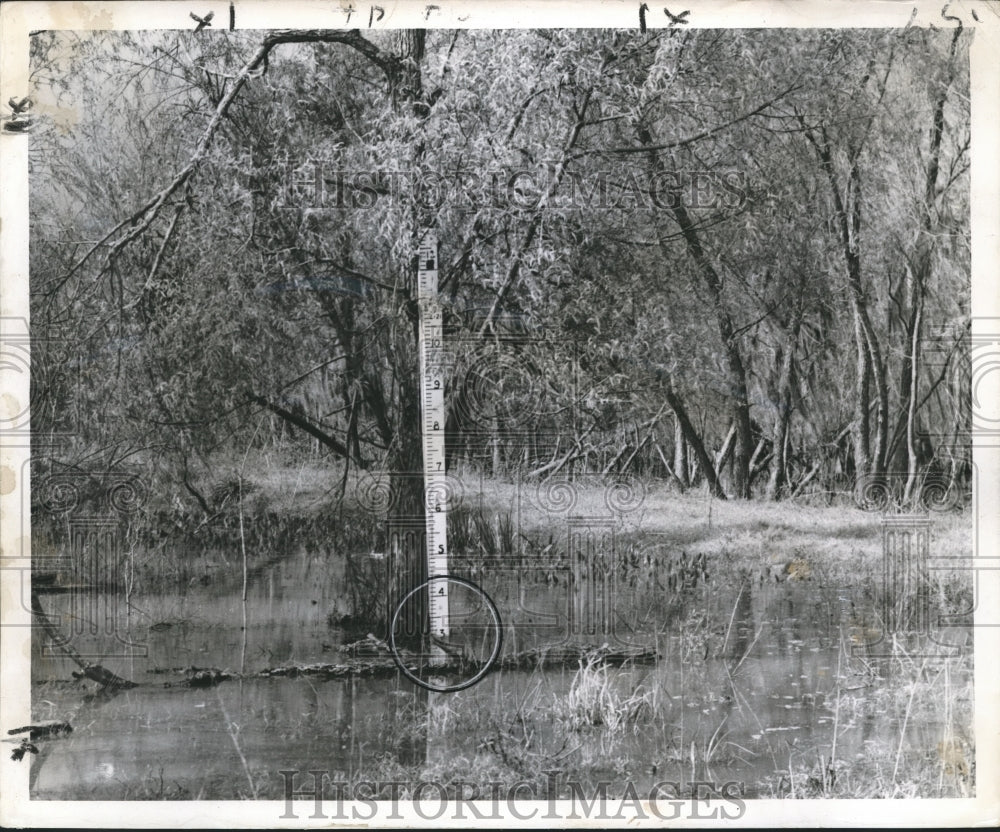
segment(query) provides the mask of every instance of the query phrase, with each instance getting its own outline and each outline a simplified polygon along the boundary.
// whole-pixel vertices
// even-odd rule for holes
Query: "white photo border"
[[[960,24],[975,32],[970,46],[972,146],[971,203],[973,336],[989,334],[988,318],[1000,321],[1000,8],[992,2],[859,2],[855,0],[692,2],[677,4],[690,10],[688,28],[901,28],[907,25],[948,29]],[[748,800],[742,817],[733,818],[711,812],[726,803],[703,804],[698,817],[682,817],[670,823],[693,827],[726,823],[735,826],[949,826],[996,825],[1000,820],[1000,628],[985,626],[977,629],[975,672],[976,797],[967,799],[885,800]],[[385,14],[372,28],[639,28],[640,2],[537,0],[511,3],[451,0],[427,2],[274,2],[270,0],[234,0],[235,29],[309,28],[366,29],[371,6],[383,6]],[[7,752],[0,754],[0,823],[7,826],[303,828],[350,825],[327,819],[311,819],[312,803],[304,799],[295,819],[283,819],[284,801],[166,801],[162,802],[32,801],[28,799],[28,766],[13,762]],[[30,525],[23,513],[30,492],[28,439],[0,435],[0,551],[0,727],[30,722],[30,612],[21,602],[30,573],[30,542],[21,535]],[[231,3],[215,1],[34,2],[15,0],[0,5],[0,101],[28,95],[29,32],[34,30],[147,29],[191,29],[190,13],[214,13],[216,28],[227,28]],[[28,136],[0,135],[0,336],[15,336],[28,327]],[[503,827],[513,822],[532,829],[563,825],[594,826],[594,821],[568,821],[553,817],[547,802],[523,803],[516,815],[504,810],[503,817],[477,820],[468,812],[426,820],[403,805],[391,818],[389,805],[357,824],[372,827]],[[974,445],[974,460],[980,473],[976,497],[977,557],[997,557],[1000,537],[1000,448]],[[5,378],[0,397],[0,416],[10,420],[28,406],[28,375]],[[1000,569],[980,571],[976,623],[984,622],[984,611],[1000,610]],[[648,813],[647,819],[615,820],[614,824],[657,828],[667,823]],[[658,5],[647,13],[649,29],[664,28],[669,24]]]

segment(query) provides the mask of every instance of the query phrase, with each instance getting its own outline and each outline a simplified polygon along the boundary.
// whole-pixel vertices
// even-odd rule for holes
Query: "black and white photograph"
[[[997,7],[986,3],[604,4],[345,3],[8,3],[3,11],[0,249],[0,430],[2,561],[0,820],[6,825],[193,826],[784,825],[993,825],[1000,819],[998,736],[1000,349]]]

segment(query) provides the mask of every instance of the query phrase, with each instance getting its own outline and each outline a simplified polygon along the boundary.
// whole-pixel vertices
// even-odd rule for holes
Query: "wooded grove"
[[[445,374],[449,467],[538,479],[581,471],[662,479],[680,490],[707,487],[719,499],[851,494],[859,477],[882,478],[908,500],[928,475],[964,489],[971,464],[959,444],[968,429],[962,371],[970,318],[968,36],[959,30],[509,30],[34,33],[32,74],[39,115],[31,139],[32,429],[40,442],[63,431],[67,413],[76,413],[73,433],[42,466],[138,471],[206,516],[213,511],[212,472],[222,459],[319,457],[329,462],[331,485],[355,471],[421,471],[415,254],[421,229],[433,228],[440,239],[440,279],[451,368]]]

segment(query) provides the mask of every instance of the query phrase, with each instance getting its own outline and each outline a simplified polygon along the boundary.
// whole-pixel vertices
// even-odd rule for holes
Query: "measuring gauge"
[[[419,339],[419,354],[421,382],[422,444],[425,485],[428,579],[446,576],[448,571],[447,526],[447,488],[445,458],[445,429],[443,315],[438,299],[438,241],[435,233],[429,230],[424,232],[418,251],[417,291],[420,314]],[[429,624],[433,644],[435,639],[447,639],[450,635],[448,581],[438,581],[429,596]],[[445,653],[435,645],[432,650],[440,653],[440,658],[445,659]]]

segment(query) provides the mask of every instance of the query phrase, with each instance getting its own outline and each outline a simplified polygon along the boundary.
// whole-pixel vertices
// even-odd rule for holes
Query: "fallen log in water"
[[[358,642],[343,646],[340,650],[346,654],[344,661],[332,663],[289,664],[242,674],[216,668],[202,668],[192,667],[151,669],[150,673],[184,673],[186,678],[180,682],[165,682],[166,687],[181,686],[205,689],[230,680],[309,677],[323,679],[364,678],[387,678],[395,675],[400,669],[387,644],[372,636]],[[655,661],[657,654],[653,648],[613,646],[606,643],[601,645],[544,645],[506,656],[494,663],[491,670],[568,666],[596,662],[617,665],[629,662],[644,663]],[[443,663],[435,663],[432,671],[437,675],[461,674],[467,678],[482,669],[482,663],[456,656]],[[420,657],[408,651],[401,651],[399,658],[411,672],[430,671],[430,667],[420,661]]]
[[[582,663],[599,662],[614,665],[630,662],[647,663],[655,661],[658,655],[654,648],[611,646],[606,643],[601,645],[545,645],[505,656],[494,664],[492,669],[533,669],[537,667],[572,666]],[[364,660],[355,659],[339,663],[323,663],[281,666],[260,671],[257,676],[265,678],[307,676],[318,676],[322,678],[343,678],[355,676],[376,677],[392,676],[399,669],[387,647],[381,649],[367,640],[354,644],[345,646],[342,650],[352,656],[365,656]],[[443,675],[458,673],[470,675],[480,670],[483,664],[460,657],[452,657],[447,662],[434,664],[434,673]],[[419,663],[416,656],[404,651],[400,658],[411,671],[418,672]],[[370,653],[363,648],[376,647]]]
[[[339,647],[339,651],[353,657],[372,657],[376,656],[385,657],[391,657],[392,653],[391,648],[386,642],[369,633],[366,637],[355,642],[344,644]]]
[[[39,739],[56,737],[65,734],[70,733],[74,730],[68,721],[48,720],[17,728],[8,730],[8,735],[15,735],[28,732],[28,739],[33,741]]]
[[[216,669],[202,669],[192,668],[192,672],[185,681],[186,685],[193,688],[203,688],[212,687],[220,683],[234,678],[234,674]]]
[[[81,664],[82,672],[73,672],[72,676],[76,679],[85,678],[98,683],[106,690],[123,690],[137,687],[136,683],[118,676],[100,665]]]
[[[307,676],[329,679],[336,678],[361,677],[386,677],[391,676],[398,672],[398,666],[390,659],[381,661],[355,661],[347,663],[321,663],[285,666],[266,669],[255,675],[259,677],[268,678]]]
[[[57,739],[70,733],[74,730],[68,721],[48,720],[8,730],[8,735],[29,734],[21,739],[20,744],[12,750],[11,759],[16,762],[21,760],[29,753],[39,755],[39,747],[33,743],[44,739]]]
[[[17,762],[23,759],[27,753],[35,754],[39,754],[39,748],[30,742],[28,738],[22,738],[20,745],[13,749],[11,755],[11,760]]]
[[[563,666],[594,662],[618,665],[628,662],[647,663],[655,661],[658,655],[654,648],[642,647],[612,647],[606,643],[599,646],[589,645],[543,645],[503,657],[498,664],[504,669],[529,669],[546,666]]]
[[[86,678],[101,684],[104,690],[118,690],[134,688],[136,684],[115,674],[99,665],[92,664],[84,660],[76,650],[67,641],[47,616],[42,607],[37,593],[33,590],[31,594],[31,609],[34,616],[51,640],[52,644],[81,668],[82,673],[73,673],[74,679]]]

